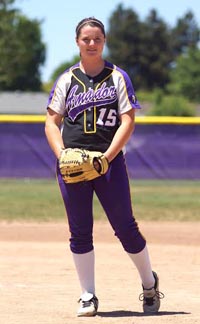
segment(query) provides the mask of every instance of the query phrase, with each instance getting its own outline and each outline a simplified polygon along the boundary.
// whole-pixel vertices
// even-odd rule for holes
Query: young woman
[[[102,205],[115,234],[130,257],[137,269],[141,278],[143,291],[139,299],[143,301],[143,312],[157,312],[160,306],[160,298],[164,297],[158,292],[158,276],[152,270],[145,239],[140,232],[132,211],[129,183],[123,149],[134,130],[134,121],[135,109],[140,108],[130,79],[126,72],[113,64],[104,60],[102,56],[106,38],[103,23],[96,18],[90,17],[79,22],[76,29],[76,42],[80,52],[80,62],[65,71],[57,80],[50,94],[47,111],[45,130],[49,144],[58,161],[62,148],[80,148],[102,152],[109,162],[109,168],[106,174],[90,181],[68,184],[63,181],[58,165],[57,170],[58,183],[60,187],[67,214],[71,236],[70,245],[81,288],[81,294],[79,302],[78,316],[91,316],[97,314],[98,304],[95,289],[95,278],[94,267],[95,259],[93,241],[93,217],[92,208],[94,191]]]

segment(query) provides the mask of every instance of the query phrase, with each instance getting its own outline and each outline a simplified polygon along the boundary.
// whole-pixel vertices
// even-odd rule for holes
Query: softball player
[[[65,206],[71,235],[70,240],[70,245],[81,288],[81,294],[79,302],[78,316],[91,316],[97,314],[98,304],[95,288],[95,278],[94,267],[95,259],[93,241],[93,215],[92,208],[94,191],[102,205],[115,234],[138,270],[142,283],[143,293],[139,296],[143,303],[143,312],[157,312],[160,306],[160,298],[164,297],[158,292],[158,275],[152,271],[149,256],[145,239],[140,232],[132,211],[129,183],[123,149],[134,129],[134,113],[140,106],[136,98],[132,84],[127,73],[118,67],[102,58],[102,54],[105,42],[105,31],[102,22],[93,17],[82,20],[76,27],[76,40],[80,53],[80,62],[68,69],[57,79],[49,97],[45,129],[46,135],[50,146],[58,160],[62,148],[83,148],[93,151],[101,151],[109,162],[109,168],[106,174],[90,181],[66,184],[63,180],[58,166],[57,171],[58,181]]]

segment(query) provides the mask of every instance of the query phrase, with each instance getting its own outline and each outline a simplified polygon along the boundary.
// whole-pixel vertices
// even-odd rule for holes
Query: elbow
[[[46,136],[48,137],[48,136],[52,131],[52,124],[50,122],[46,121],[45,124],[44,131]]]
[[[49,125],[46,121],[45,124],[45,128],[44,126],[45,134],[47,134],[49,127]]]
[[[132,134],[134,132],[135,128],[135,122],[133,118],[131,121],[130,119],[127,123],[126,128],[129,129],[130,134]]]
[[[133,133],[135,129],[135,122],[132,122],[131,129],[131,133]]]

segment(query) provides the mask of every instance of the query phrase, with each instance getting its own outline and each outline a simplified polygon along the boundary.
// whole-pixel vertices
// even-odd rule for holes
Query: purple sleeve
[[[134,90],[133,85],[128,74],[123,70],[118,67],[116,67],[116,71],[117,71],[120,73],[122,81],[120,85],[119,93],[121,97],[121,99],[119,97],[119,101],[121,100],[122,104],[125,104],[125,97],[128,102],[129,106],[130,104],[132,108],[136,109],[140,109],[141,107],[138,101]]]

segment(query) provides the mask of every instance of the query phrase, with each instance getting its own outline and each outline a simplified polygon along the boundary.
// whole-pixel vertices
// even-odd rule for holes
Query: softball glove
[[[65,149],[62,149],[61,154],[59,160],[59,166],[62,177],[65,183],[75,183],[83,181],[87,181],[92,180],[106,173],[109,167],[109,163],[106,157],[101,152],[95,151],[91,151],[83,149],[77,148],[69,148]]]

